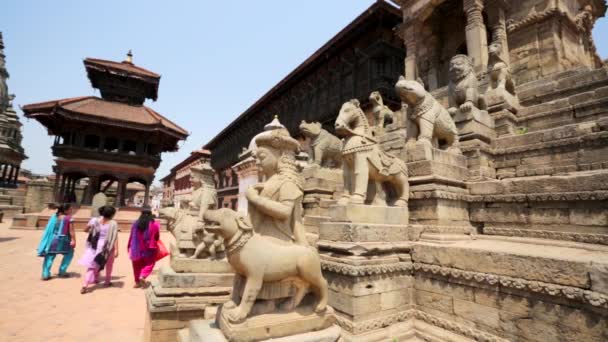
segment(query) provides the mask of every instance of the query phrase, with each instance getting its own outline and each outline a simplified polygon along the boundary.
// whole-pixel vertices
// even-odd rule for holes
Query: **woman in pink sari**
[[[141,214],[138,220],[133,223],[128,243],[128,250],[130,258],[132,261],[133,270],[134,274],[135,288],[143,287],[147,286],[146,278],[152,273],[155,264],[158,247],[157,243],[159,236],[160,224],[153,219],[155,218],[150,209],[144,209]]]

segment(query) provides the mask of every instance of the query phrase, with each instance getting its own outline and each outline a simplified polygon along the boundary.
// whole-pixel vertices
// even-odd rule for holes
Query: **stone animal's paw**
[[[350,197],[349,202],[353,204],[363,204],[365,200],[364,196],[363,196],[359,194],[355,194]]]
[[[349,202],[349,198],[348,196],[344,196],[342,197],[338,200],[337,205],[344,206],[348,204]]]
[[[236,303],[235,305],[234,301],[231,300],[223,304],[223,309],[228,310],[234,309],[236,307]]]
[[[326,311],[327,307],[328,306],[324,303],[319,303],[315,308],[315,313],[322,313]]]
[[[228,320],[232,323],[239,323],[245,320],[245,319],[247,315],[240,307],[236,307],[236,308],[230,310],[226,313]]]
[[[468,101],[464,103],[460,106],[460,111],[464,113],[468,112],[472,110],[473,106],[471,102]]]
[[[408,202],[403,199],[400,199],[398,200],[394,203],[395,208],[396,207],[407,207],[408,203]]]
[[[462,155],[462,151],[457,147],[449,147],[446,151],[453,154]]]

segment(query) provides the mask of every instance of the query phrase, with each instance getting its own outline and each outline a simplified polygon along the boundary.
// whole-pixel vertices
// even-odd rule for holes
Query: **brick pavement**
[[[131,265],[125,249],[129,233],[123,232],[119,233],[120,254],[114,265],[113,280],[116,287],[107,288],[100,286],[96,287],[93,292],[83,295],[79,293],[83,268],[77,262],[83,250],[87,234],[77,231],[77,246],[75,255],[69,270],[73,277],[65,279],[55,277],[62,256],[57,257],[52,270],[53,278],[46,282],[40,280],[42,258],[36,257],[35,253],[42,231],[8,230],[9,223],[2,223],[0,227],[0,273],[2,277],[0,284],[0,341],[40,341],[49,342],[90,341],[142,341],[146,307],[143,290],[132,288],[133,283]],[[167,246],[174,238],[168,233],[163,233],[161,237]],[[161,263],[168,263],[168,258],[164,258]]]

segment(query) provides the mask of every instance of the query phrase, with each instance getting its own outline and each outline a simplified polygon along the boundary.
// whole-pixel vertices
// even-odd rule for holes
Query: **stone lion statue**
[[[510,68],[506,60],[501,42],[494,42],[488,47],[489,57],[489,67],[488,69],[490,77],[490,85],[491,89],[504,89],[514,96],[515,94],[515,84],[512,78]]]
[[[477,79],[471,59],[466,55],[456,55],[451,59],[449,69],[449,87],[448,91],[449,95],[449,112],[452,116],[458,113],[468,113],[474,108],[482,110],[487,109],[484,97],[479,92]]]
[[[372,111],[374,116],[375,122],[375,136],[381,136],[384,132],[384,127],[388,124],[393,122],[394,118],[394,112],[387,106],[383,103],[383,99],[379,91],[373,91],[369,97],[370,102],[372,105]]]
[[[319,314],[327,309],[328,295],[327,283],[322,274],[319,255],[316,249],[308,246],[282,242],[278,239],[262,235],[257,233],[248,217],[227,208],[216,210],[209,210],[204,213],[204,218],[209,224],[207,229],[223,237],[225,241],[229,241],[227,245],[228,260],[238,275],[244,278],[245,283],[242,296],[237,295],[237,291],[233,290],[232,300],[224,304],[222,313],[229,321],[234,323],[243,322],[250,314],[264,285],[270,283],[274,283],[286,281],[295,282],[299,284],[296,290],[291,296],[293,300],[290,305],[292,310],[299,307],[309,288],[314,293],[316,301],[314,305],[314,311]]]
[[[341,140],[324,129],[323,129],[320,122],[307,122],[303,120],[299,127],[302,134],[311,139],[311,149],[310,162],[314,163],[323,167],[338,168],[342,166],[341,145]]]
[[[386,204],[401,207],[406,207],[408,203],[409,193],[407,166],[402,160],[385,152],[371,134],[371,130],[365,114],[361,108],[358,100],[354,99],[343,104],[335,123],[336,132],[345,137],[342,152],[344,161],[343,166],[344,192],[338,204],[345,205],[349,203],[358,204],[370,203],[378,205],[377,192],[369,185],[385,184],[393,195],[388,199]]]
[[[417,138],[417,142],[434,146],[438,145],[438,140],[442,140],[446,143],[448,151],[460,154],[458,131],[452,118],[446,109],[429,93],[424,88],[418,81],[406,80],[402,75],[395,86],[396,91],[402,102],[408,105],[409,109],[409,117],[418,126]]]

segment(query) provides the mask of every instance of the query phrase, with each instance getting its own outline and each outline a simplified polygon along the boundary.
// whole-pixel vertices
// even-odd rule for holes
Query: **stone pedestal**
[[[453,118],[458,129],[460,141],[463,141],[477,139],[487,142],[496,137],[495,126],[494,120],[487,111],[478,109],[474,107],[468,112],[457,111]]]
[[[303,221],[310,239],[313,244],[318,240],[318,235],[320,223],[329,219],[329,207],[335,204],[339,195],[343,190],[343,178],[341,169],[335,169],[323,168],[315,164],[316,165],[310,165],[303,170],[302,175],[305,181],[304,185],[303,214]]]
[[[210,320],[197,320],[190,323],[188,328],[180,330],[178,342],[217,342],[242,341],[236,339],[228,339],[222,332],[214,321]],[[333,325],[327,328],[283,337],[269,339],[265,338],[258,340],[250,340],[244,339],[243,341],[256,341],[289,342],[337,342],[340,338],[342,331],[338,325]],[[287,322],[288,323],[297,324],[300,322]],[[272,319],[270,316],[268,319]]]
[[[411,234],[417,239],[441,242],[446,242],[469,239],[473,228],[470,224],[467,199],[468,193],[465,182],[468,177],[467,161],[465,156],[451,153],[433,148],[426,145],[416,144],[416,146],[408,151],[408,167],[410,187],[410,198],[409,202]]]
[[[486,100],[488,107],[488,111],[495,121],[495,129],[497,136],[515,134],[518,120],[516,115],[521,107],[518,97],[513,95],[504,89],[500,88],[495,89],[490,89],[486,94]]]
[[[187,326],[188,322],[195,319],[210,318],[214,317],[218,306],[229,300],[232,288],[234,275],[231,266],[224,260],[193,259],[177,257],[171,255],[171,266],[162,266],[157,280],[146,290],[147,306],[147,313],[145,328],[145,341],[155,342],[160,341],[175,341],[179,330]]]
[[[411,259],[408,253],[411,247],[410,236],[408,225],[408,210],[404,208],[362,205],[331,206],[329,210],[331,219],[320,226],[318,247],[320,251],[322,267],[329,286],[329,303],[336,311],[337,322],[343,329],[347,341],[357,341],[360,336],[385,329],[399,322],[411,307],[412,281],[411,271],[412,267]]]

